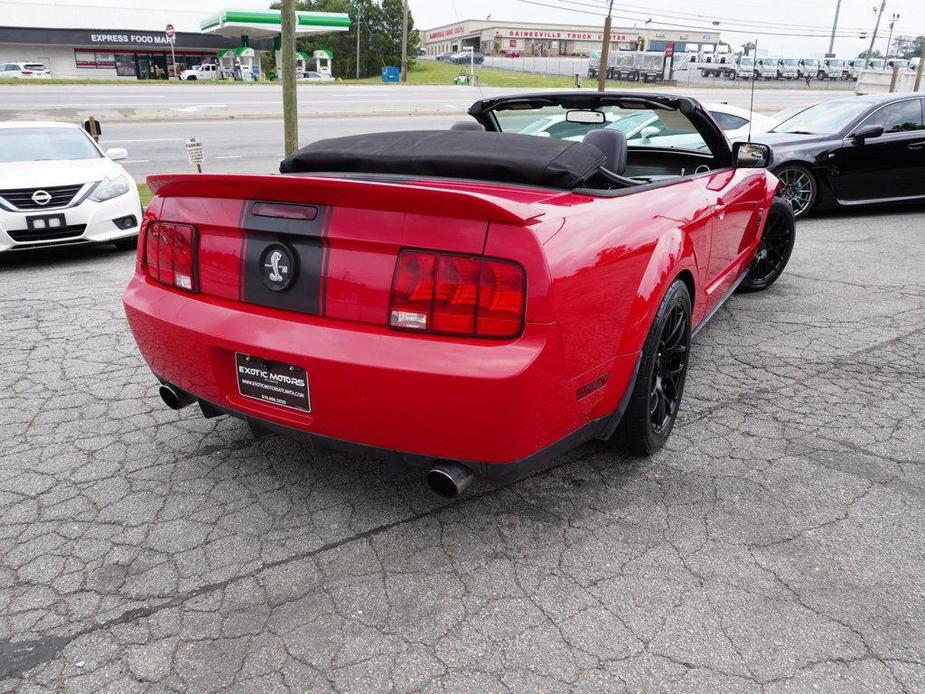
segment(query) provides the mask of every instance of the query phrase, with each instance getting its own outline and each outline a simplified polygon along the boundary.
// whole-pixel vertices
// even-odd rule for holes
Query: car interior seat
[[[581,140],[585,143],[595,146],[604,154],[605,162],[601,168],[605,177],[623,186],[633,186],[642,184],[643,182],[623,175],[627,165],[628,148],[625,134],[619,130],[602,128],[589,131]]]
[[[483,125],[475,121],[458,121],[451,126],[450,130],[473,131],[486,131]]]

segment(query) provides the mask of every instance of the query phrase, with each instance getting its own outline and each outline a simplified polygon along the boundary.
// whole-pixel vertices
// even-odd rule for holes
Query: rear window
[[[28,70],[32,70],[43,71],[47,68],[42,64],[25,64],[24,68]]]

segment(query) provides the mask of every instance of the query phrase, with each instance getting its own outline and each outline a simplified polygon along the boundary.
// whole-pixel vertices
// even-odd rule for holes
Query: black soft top
[[[442,130],[438,131],[406,131],[367,134],[321,140],[304,147],[282,161],[279,168],[282,173],[332,172],[377,174],[392,174],[473,179],[570,189],[583,186],[597,173],[604,161],[604,155],[597,147],[585,143],[526,135],[490,132]]]

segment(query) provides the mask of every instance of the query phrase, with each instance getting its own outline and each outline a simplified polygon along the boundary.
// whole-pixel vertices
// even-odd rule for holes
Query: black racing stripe
[[[250,201],[244,200],[242,203],[239,215],[237,228],[241,234],[241,243],[239,252],[240,256],[239,267],[239,288],[238,297],[240,301],[244,301],[245,294],[244,289],[245,266],[247,235],[245,227],[247,212],[250,205]]]
[[[258,215],[253,214],[253,206],[256,201],[247,201],[243,228],[248,239],[244,256],[244,280],[243,301],[273,308],[320,316],[322,309],[321,285],[324,248],[322,237],[324,222],[329,213],[327,206],[316,205],[317,213],[314,219],[310,220]],[[283,291],[274,291],[265,285],[261,259],[266,248],[272,243],[282,243],[291,253],[296,274],[295,280]]]
[[[333,214],[333,208],[330,207],[325,210],[325,214],[322,223],[322,233],[321,237],[323,245],[323,259],[320,283],[321,304],[320,309],[321,315],[326,315],[326,303],[328,276],[328,272],[331,250],[330,242],[328,238],[330,230],[330,226]]]

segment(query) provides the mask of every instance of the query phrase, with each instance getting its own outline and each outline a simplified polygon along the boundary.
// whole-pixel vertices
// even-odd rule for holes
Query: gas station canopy
[[[213,34],[229,38],[236,38],[244,34],[252,39],[271,38],[281,34],[281,14],[279,10],[254,11],[238,10],[224,10],[203,20],[200,26],[203,33]],[[349,16],[345,13],[337,13],[298,11],[296,15],[296,34],[339,32],[348,31],[351,23]]]

